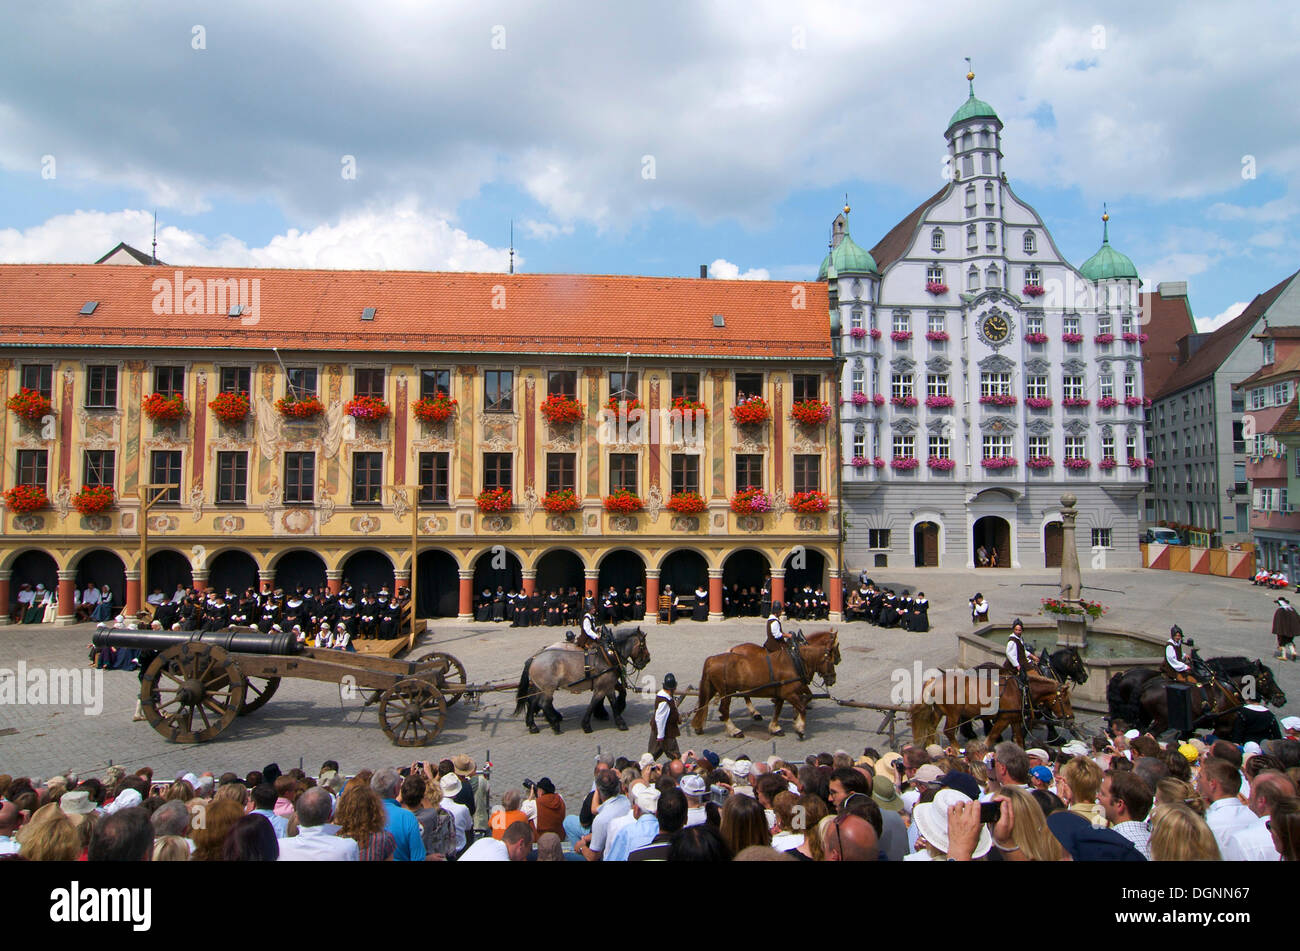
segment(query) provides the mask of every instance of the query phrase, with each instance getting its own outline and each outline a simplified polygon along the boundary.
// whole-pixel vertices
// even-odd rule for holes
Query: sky
[[[1162,281],[1186,281],[1200,330],[1221,324],[1299,266],[1292,251],[1300,232],[1300,99],[1290,89],[1300,53],[1300,3],[1221,2],[925,3],[662,0],[656,4],[397,0],[179,3],[174,0],[50,0],[9,8],[0,41],[0,262],[93,262],[121,240],[148,252],[157,213],[158,258],[175,265],[505,271],[512,223],[518,271],[696,276],[702,263],[719,279],[811,280],[826,251],[830,224],[848,195],[853,238],[868,249],[942,182],[946,121],[967,96],[965,56],[973,59],[977,92],[1003,120],[1004,169],[1017,194],[1037,208],[1061,251],[1077,267],[1100,246],[1102,202],[1109,208],[1111,244],[1134,259],[1147,290]]]

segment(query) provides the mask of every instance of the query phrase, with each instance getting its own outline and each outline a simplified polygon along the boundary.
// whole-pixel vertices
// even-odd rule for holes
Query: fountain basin
[[[1163,661],[1165,638],[1101,626],[1088,626],[1086,643],[1079,649],[1089,675],[1086,683],[1073,689],[1071,699],[1074,706],[1103,712],[1107,709],[1106,692],[1107,684],[1114,675],[1136,667],[1158,667]],[[958,635],[958,664],[966,669],[990,661],[1000,664],[1005,660],[1005,646],[1011,630],[1010,624],[991,624]],[[1065,644],[1058,644],[1058,625],[1054,622],[1025,623],[1023,637],[1026,644],[1037,652],[1052,652]]]

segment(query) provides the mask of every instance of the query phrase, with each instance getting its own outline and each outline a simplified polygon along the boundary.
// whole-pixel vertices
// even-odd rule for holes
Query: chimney
[[[699,267],[699,277],[702,279],[708,279],[708,264],[701,264]]]

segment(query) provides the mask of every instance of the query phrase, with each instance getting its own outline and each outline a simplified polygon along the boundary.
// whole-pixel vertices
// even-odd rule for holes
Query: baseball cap
[[[1043,748],[1031,748],[1026,750],[1026,755],[1029,757],[1033,757],[1038,759],[1045,763],[1051,762],[1051,757]]]
[[[694,797],[699,797],[704,795],[706,791],[706,785],[703,778],[695,774],[691,774],[683,777],[679,785],[679,787],[683,794]]]
[[[1031,776],[1045,783],[1051,783],[1053,776],[1051,770],[1046,766],[1040,765],[1031,768],[1029,772]]]
[[[944,775],[939,768],[933,764],[925,764],[918,769],[913,778],[912,783],[924,783],[928,784],[940,782]]]

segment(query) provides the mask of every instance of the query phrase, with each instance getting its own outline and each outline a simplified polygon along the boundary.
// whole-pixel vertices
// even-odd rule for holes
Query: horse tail
[[[909,709],[909,722],[914,742],[923,746],[927,746],[936,741],[940,715],[938,708],[934,703],[916,703]]]
[[[523,711],[531,696],[529,673],[533,658],[530,658],[525,661],[519,684],[517,688],[516,695],[517,704],[513,715],[517,716]]]
[[[1112,722],[1121,720],[1128,725],[1136,725],[1141,715],[1139,704],[1129,691],[1124,691],[1123,684],[1125,672],[1115,674],[1107,683],[1107,699],[1109,716]]]

